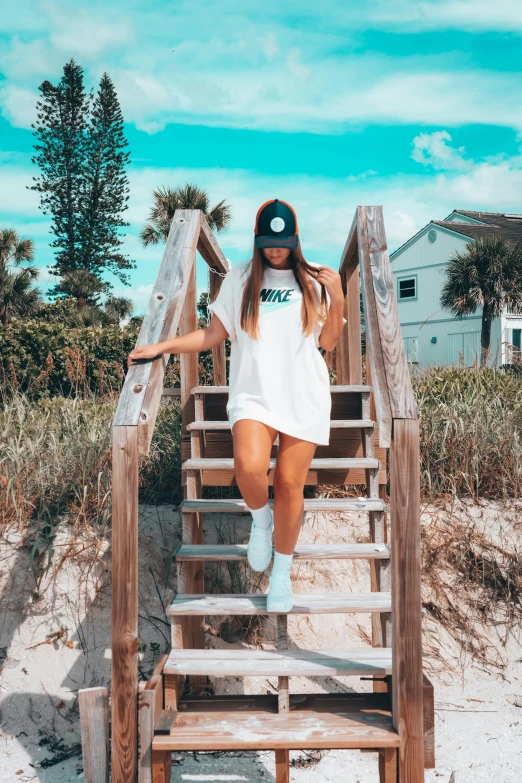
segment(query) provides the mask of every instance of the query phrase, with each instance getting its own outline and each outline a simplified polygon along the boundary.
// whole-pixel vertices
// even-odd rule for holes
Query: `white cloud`
[[[448,144],[452,139],[451,135],[446,131],[438,131],[431,133],[422,133],[415,137],[413,141],[413,150],[411,157],[416,161],[425,165],[430,165],[436,169],[461,169],[469,167],[470,162],[465,160],[463,156],[465,151],[464,147],[455,148]]]
[[[381,0],[370,9],[370,19],[381,26],[399,25],[404,29],[427,30],[436,30],[454,29],[472,31],[522,31],[522,6],[519,0],[503,0],[499,3],[493,3],[489,0],[431,0],[431,2],[412,2],[408,0]]]
[[[75,8],[74,14],[60,4],[44,3],[38,8],[42,18],[38,31],[28,25],[26,35],[18,32],[0,46],[6,81],[0,93],[1,112],[17,127],[29,127],[34,115],[38,83],[44,78],[59,80],[63,64],[73,55],[86,68],[86,84],[94,84],[105,69],[113,76],[126,120],[152,135],[173,122],[271,130],[340,133],[353,124],[383,123],[437,125],[447,128],[464,124],[489,122],[522,130],[522,108],[511,97],[520,93],[521,73],[473,68],[461,53],[450,53],[389,56],[350,45],[358,29],[401,26],[410,31],[424,24],[444,26],[446,19],[477,18],[476,6],[486,22],[488,5],[482,0],[475,0],[472,14],[466,0],[416,3],[380,0],[365,7],[364,15],[352,4],[335,4],[336,27],[331,26],[327,10],[335,7],[327,0],[318,8],[291,1],[282,8],[273,0],[264,3],[264,23],[260,23],[249,0],[240,8],[225,0],[216,7],[193,0],[173,9],[131,8],[121,15],[114,7]],[[510,16],[522,28],[522,4],[509,2]],[[490,16],[503,13],[506,3],[495,6]],[[303,21],[298,27],[291,20],[299,10]],[[18,27],[11,17],[10,24],[18,31]]]

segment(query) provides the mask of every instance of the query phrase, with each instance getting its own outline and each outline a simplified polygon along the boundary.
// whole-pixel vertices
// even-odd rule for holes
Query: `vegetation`
[[[232,219],[231,207],[223,200],[211,208],[208,194],[196,185],[186,184],[185,186],[176,188],[159,188],[152,192],[154,203],[149,216],[149,221],[142,230],[140,235],[143,245],[156,244],[162,241],[166,242],[174,214],[177,209],[200,209],[206,216],[211,229],[220,232],[226,230]]]
[[[104,270],[112,271],[121,282],[127,282],[126,270],[135,265],[120,252],[122,241],[119,236],[120,229],[128,225],[120,215],[127,209],[128,185],[125,167],[129,161],[129,153],[124,150],[127,145],[123,132],[123,118],[113,84],[106,72],[102,76],[96,97],[85,92],[82,69],[73,59],[65,65],[62,78],[57,86],[46,80],[40,86],[41,100],[37,104],[37,121],[33,127],[36,140],[33,161],[41,170],[31,189],[40,193],[40,206],[44,213],[52,217],[51,229],[56,238],[51,245],[56,251],[52,272],[61,277],[74,270],[85,270],[99,278]]]
[[[34,242],[28,238],[20,238],[13,229],[2,229],[0,233],[0,321],[5,325],[13,315],[25,316],[37,311],[40,301],[40,291],[32,285],[38,276],[38,272],[31,264],[34,258]],[[26,267],[19,268],[22,263],[28,263]]]
[[[442,287],[440,303],[442,308],[450,310],[453,315],[459,318],[475,313],[478,308],[482,308],[481,345],[480,366],[486,365],[491,341],[491,325],[494,318],[499,317],[507,304],[513,313],[522,314],[522,246],[498,236],[486,237],[467,242],[465,253],[454,252],[445,270],[446,280]]]

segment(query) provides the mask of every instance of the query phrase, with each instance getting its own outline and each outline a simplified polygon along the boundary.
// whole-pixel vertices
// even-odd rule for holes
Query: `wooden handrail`
[[[165,355],[133,365],[128,369],[113,422],[112,479],[113,494],[112,533],[112,777],[113,783],[135,783],[137,773],[138,607],[138,455],[149,450],[159,405],[164,392],[163,381],[169,356]],[[136,346],[159,342],[175,336],[179,326],[180,333],[195,329],[197,325],[195,271],[196,249],[216,274],[212,275],[212,299],[217,296],[223,277],[230,267],[200,210],[176,210],[171,225],[160,268],[140,331]],[[190,356],[191,372],[187,372],[181,355],[182,389],[170,392],[180,396],[185,418],[191,388],[198,383],[197,357]],[[223,344],[213,349],[215,383],[224,383],[225,352]]]
[[[358,206],[343,253],[339,272],[348,285],[357,268],[359,269],[366,330],[366,355],[369,362],[379,430],[379,446],[388,448],[391,443],[392,418],[417,419],[417,410],[402,337],[384,226],[382,207]],[[349,302],[353,308],[356,304],[355,295]],[[341,341],[341,352],[347,340]],[[357,382],[351,377],[346,382],[352,383]],[[349,374],[354,372],[350,362]],[[357,319],[359,314],[357,296]]]

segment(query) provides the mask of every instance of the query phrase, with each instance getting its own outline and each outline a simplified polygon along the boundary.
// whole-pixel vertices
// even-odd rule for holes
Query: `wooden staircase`
[[[382,645],[391,611],[390,574],[390,550],[385,540],[385,502],[379,497],[379,484],[385,482],[384,465],[374,454],[375,423],[370,416],[370,387],[360,385],[332,386],[332,414],[344,417],[332,419],[330,446],[316,449],[321,455],[312,460],[306,484],[364,484],[369,497],[338,500],[316,498],[305,501],[305,510],[323,511],[366,512],[370,516],[369,543],[336,545],[320,544],[297,548],[296,559],[365,559],[373,573],[371,593],[331,593],[320,595],[295,595],[291,614],[368,613],[375,617],[373,632],[379,646],[365,650],[288,650],[287,615],[276,615],[277,649],[272,651],[205,650],[199,635],[199,648],[187,650],[186,635],[196,638],[186,619],[219,616],[267,614],[266,595],[211,595],[194,593],[194,565],[201,571],[206,560],[246,559],[246,545],[212,546],[192,542],[202,511],[245,513],[245,501],[211,501],[201,498],[203,485],[227,486],[235,482],[230,425],[222,420],[210,421],[206,412],[222,415],[228,398],[228,387],[197,387],[193,389],[196,420],[186,426],[190,433],[190,455],[182,465],[186,499],[181,506],[183,518],[183,542],[177,554],[178,570],[178,593],[169,609],[172,625],[172,650],[163,668],[166,710],[161,714],[153,742],[155,780],[168,780],[168,755],[172,750],[275,749],[278,783],[289,780],[288,750],[299,748],[370,748],[378,751],[385,782],[396,781],[396,752],[401,740],[393,725],[388,693],[296,696],[291,695],[290,678],[294,676],[328,676],[379,677],[378,688],[392,672],[392,649]],[[207,677],[264,675],[278,676],[279,696],[180,698],[186,676],[192,681]],[[267,481],[272,484],[278,448],[274,444]],[[378,457],[385,458],[385,450],[377,448]]]
[[[272,650],[205,650],[204,616],[267,615],[265,594],[221,595],[204,593],[204,563],[213,561],[246,560],[246,544],[211,545],[203,541],[203,513],[244,514],[247,510],[242,499],[215,500],[204,497],[204,488],[235,485],[232,437],[226,415],[227,398],[224,345],[213,348],[214,386],[199,386],[197,356],[181,355],[181,389],[162,389],[167,356],[129,369],[114,423],[112,778],[116,783],[165,783],[170,780],[171,751],[262,749],[275,751],[277,783],[289,781],[289,750],[299,749],[349,748],[376,752],[379,781],[409,783],[424,781],[424,767],[434,766],[432,688],[422,672],[421,628],[418,422],[397,315],[380,208],[359,207],[339,265],[346,296],[346,324],[336,350],[325,357],[338,376],[333,386],[330,445],[317,447],[306,481],[306,485],[360,485],[361,497],[304,499],[304,511],[368,514],[368,542],[297,544],[294,560],[356,559],[368,562],[371,590],[365,594],[346,592],[306,595],[294,591],[293,614],[368,614],[371,618],[372,646],[365,649],[295,650],[289,645],[287,615],[275,615],[276,648]],[[182,409],[182,543],[177,553],[178,592],[169,608],[172,627],[172,648],[146,684],[137,684],[137,455],[148,450],[161,397],[180,393]],[[174,217],[164,258],[138,343],[154,342],[196,329],[195,248],[214,270],[224,272],[228,266],[199,211],[177,211]],[[278,695],[216,696],[201,693],[209,677],[245,677],[256,675],[278,677]],[[292,677],[347,676],[373,680],[373,692],[324,694],[292,694]],[[366,329],[366,364],[368,385],[363,385],[359,296],[362,290]],[[272,485],[277,456],[277,439],[271,455],[268,479]],[[211,274],[211,300],[216,296],[222,278]],[[388,448],[391,495],[386,493]]]

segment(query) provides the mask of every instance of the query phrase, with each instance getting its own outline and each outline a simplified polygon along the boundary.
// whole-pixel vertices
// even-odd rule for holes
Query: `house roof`
[[[390,256],[391,261],[412,243],[432,225],[437,225],[452,232],[475,239],[480,237],[489,236],[500,233],[507,239],[522,242],[522,215],[516,215],[507,213],[480,212],[461,210],[453,210],[452,214],[459,214],[482,222],[480,223],[461,222],[445,220],[441,221],[432,220],[412,237],[396,249]]]
[[[522,242],[522,215],[512,215],[508,213],[478,212],[459,210],[453,212],[476,220],[480,220],[482,224],[476,224],[467,222],[449,221],[432,221],[432,223],[472,238],[477,238],[496,234],[500,234],[507,239]]]

